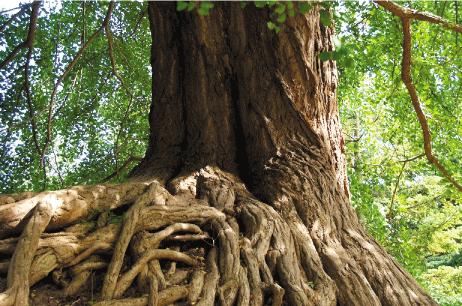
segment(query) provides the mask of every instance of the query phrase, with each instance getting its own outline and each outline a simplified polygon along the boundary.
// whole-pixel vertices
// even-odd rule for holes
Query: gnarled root
[[[65,287],[61,292],[62,296],[71,296],[82,290],[93,272],[107,267],[99,305],[155,305],[159,305],[185,297],[191,305],[213,305],[217,299],[223,305],[263,305],[269,302],[275,306],[281,305],[284,299],[295,305],[310,305],[308,300],[309,284],[307,273],[297,259],[295,243],[291,229],[274,209],[254,198],[237,179],[215,168],[205,168],[197,175],[181,178],[191,183],[199,178],[197,200],[183,194],[172,196],[158,183],[154,182],[148,185],[125,214],[122,226],[109,222],[107,211],[101,212],[93,232],[78,225],[70,226],[66,232],[42,235],[40,241],[36,238],[39,251],[33,260],[31,270],[37,272],[21,279],[36,282],[52,271],[60,286]],[[0,241],[0,252],[7,253],[20,250],[21,239],[12,238]],[[131,285],[135,278],[143,298],[119,300]],[[129,245],[133,264],[121,273],[127,249]],[[113,255],[110,263],[96,254]],[[162,271],[168,268],[167,262],[171,269],[167,272]]]
[[[29,280],[30,268],[38,246],[41,233],[43,232],[50,221],[53,214],[53,199],[45,199],[37,204],[31,212],[31,216],[28,218],[27,223],[21,235],[9,265],[7,280],[8,289],[0,295],[0,305],[8,306],[9,305],[28,305],[29,291]]]
[[[171,287],[159,292],[158,297],[157,306],[165,306],[170,304],[178,300],[183,299],[187,297],[189,293],[189,288],[186,286],[174,286],[176,287]],[[143,306],[148,305],[149,297],[143,297],[139,298],[135,298],[116,300],[101,301],[101,302],[94,304],[94,306]]]
[[[112,221],[107,210],[102,212],[91,221],[74,224],[57,233],[42,233],[56,214],[53,198],[40,195],[41,201],[31,198],[26,200],[39,203],[16,226],[23,228],[22,236],[0,240],[0,255],[14,254],[11,259],[0,264],[0,270],[8,269],[7,290],[0,295],[0,305],[28,305],[29,287],[52,272],[55,282],[62,287],[61,296],[68,297],[82,293],[91,278],[93,284],[94,274],[102,274],[107,266],[104,280],[97,285],[103,288],[97,306],[142,305],[167,305],[182,299],[192,305],[203,306],[216,305],[261,306],[265,305],[280,306],[286,303],[296,306],[334,306],[347,296],[339,290],[338,284],[342,284],[342,270],[333,271],[335,257],[321,240],[308,230],[296,212],[289,210],[279,211],[255,198],[238,179],[213,167],[207,167],[196,173],[180,176],[171,181],[171,189],[179,194],[172,195],[158,183],[154,182],[134,192],[124,187],[133,203],[125,213],[122,226]],[[343,247],[353,244],[350,248],[358,247],[363,236],[350,230],[348,239],[343,239]],[[134,291],[128,291],[136,278],[140,298],[125,298],[127,294],[132,297]],[[374,278],[366,273],[360,276],[364,283]],[[96,207],[108,207],[103,204],[94,203]],[[377,306],[381,302],[376,299],[371,302]],[[352,239],[357,236],[359,242],[354,244]],[[58,206],[66,201],[57,200]],[[103,200],[109,197],[98,194]]]

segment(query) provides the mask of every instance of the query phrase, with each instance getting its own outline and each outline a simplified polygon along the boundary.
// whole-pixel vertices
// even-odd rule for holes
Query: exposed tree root
[[[20,237],[9,265],[7,280],[8,289],[0,295],[0,305],[28,305],[29,289],[29,280],[30,268],[36,252],[41,234],[49,223],[53,213],[53,199],[45,199],[38,203],[31,212],[31,216],[27,217],[27,223]]]
[[[171,287],[160,292],[158,296],[157,306],[165,306],[170,304],[178,300],[183,299],[187,297],[189,293],[189,288],[186,286],[174,286],[176,287]],[[149,301],[149,297],[142,297],[140,298],[135,298],[116,300],[103,301],[98,303],[94,304],[94,306],[143,306],[148,305]]]
[[[106,269],[101,294],[97,296],[99,306],[140,305],[168,305],[181,299],[192,305],[206,306],[218,304],[225,305],[280,306],[285,304],[298,305],[335,306],[340,299],[349,300],[344,294],[369,294],[365,291],[353,293],[340,292],[338,285],[350,280],[353,274],[342,268],[347,261],[352,269],[357,269],[361,257],[336,257],[345,248],[354,249],[360,246],[366,250],[368,246],[357,231],[350,230],[342,245],[335,246],[332,237],[321,240],[309,233],[297,214],[286,211],[282,213],[255,198],[237,178],[214,167],[207,167],[199,171],[179,177],[170,184],[173,195],[155,181],[143,187],[134,184],[135,192],[126,186],[120,187],[131,200],[120,225],[108,219],[107,211],[100,211],[99,216],[78,223],[72,222],[60,232],[41,234],[53,217],[61,218],[56,212],[65,201],[58,196],[73,193],[65,191],[35,195],[41,200],[32,198],[6,205],[18,204],[18,211],[24,211],[21,205],[29,207],[30,203],[37,203],[16,225],[24,224],[21,236],[0,240],[0,253],[14,256],[1,265],[4,272],[8,268],[7,290],[0,295],[0,306],[28,305],[30,286],[51,273],[56,284],[63,288],[59,293],[64,297],[70,297],[88,289],[92,273],[102,273]],[[374,287],[378,280],[391,281],[390,276],[370,275],[366,266],[366,272],[356,272],[357,281],[369,285],[371,305],[381,305],[379,300],[388,300],[380,295],[380,288]],[[133,289],[130,298],[124,298],[128,289],[136,284],[138,298],[133,298]],[[97,201],[91,206],[78,202],[85,207],[112,207]],[[107,201],[108,197],[99,194],[97,198]],[[116,191],[110,186],[106,186],[107,190]],[[12,206],[7,211],[15,211]]]

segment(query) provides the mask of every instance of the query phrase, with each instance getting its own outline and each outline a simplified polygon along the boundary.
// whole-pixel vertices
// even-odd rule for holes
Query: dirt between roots
[[[86,290],[76,296],[66,298],[62,298],[60,292],[61,288],[49,282],[52,281],[47,277],[33,286],[31,288],[29,296],[29,306],[87,306],[92,304],[92,300],[96,298],[96,296],[92,296],[91,291]],[[5,291],[7,287],[6,285],[7,281],[6,279],[6,275],[2,275],[2,278],[0,278],[0,291]]]
[[[29,296],[29,306],[87,306],[92,305],[98,301],[104,278],[104,271],[99,272],[94,272],[90,281],[86,288],[74,296],[63,298],[60,293],[62,289],[60,286],[54,284],[50,276],[43,279],[33,286],[31,288]],[[132,286],[124,293],[123,298],[135,298],[140,297],[140,294],[134,285]],[[7,285],[6,275],[0,275],[0,292],[6,291]],[[187,301],[182,302],[180,301],[173,304],[175,306],[191,306]],[[93,294],[91,288],[91,280],[93,280]],[[290,305],[283,301],[283,306],[288,306]],[[271,300],[269,303],[264,305],[265,306],[271,305]]]
[[[87,306],[92,305],[98,301],[104,279],[104,271],[99,272],[94,272],[87,286],[76,295],[65,298],[62,297],[61,292],[62,288],[59,286],[54,284],[50,276],[43,279],[32,287],[31,288],[29,296],[29,306]],[[141,296],[135,286],[131,286],[125,293],[122,298],[137,298]],[[7,285],[6,275],[0,275],[0,292],[6,291]],[[179,302],[172,304],[176,306],[189,306],[187,302]]]

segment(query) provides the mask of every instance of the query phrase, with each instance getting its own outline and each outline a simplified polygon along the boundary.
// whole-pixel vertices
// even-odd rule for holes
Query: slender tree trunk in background
[[[151,132],[149,148],[144,161],[134,171],[132,175],[142,177],[154,173],[172,194],[187,194],[208,199],[210,203],[228,212],[227,222],[235,224],[248,240],[248,245],[240,248],[249,276],[250,288],[259,292],[255,280],[261,281],[268,265],[274,278],[285,290],[284,298],[292,305],[437,305],[417,283],[361,226],[349,201],[344,148],[336,97],[337,75],[335,63],[319,61],[316,54],[333,48],[330,39],[334,29],[322,25],[316,11],[287,20],[278,35],[266,27],[266,13],[250,5],[243,10],[236,3],[217,3],[210,16],[175,12],[175,3],[150,2],[149,13],[153,42],[152,48],[153,100],[150,115]],[[234,190],[235,201],[218,201],[226,190]],[[253,270],[245,254],[254,252],[257,259],[257,268]],[[219,178],[226,174],[233,178],[228,181]],[[261,247],[266,235],[266,246]]]
[[[363,229],[350,203],[343,140],[336,98],[337,76],[335,63],[319,61],[316,54],[333,48],[330,39],[334,29],[322,26],[317,10],[288,19],[277,34],[267,28],[267,11],[256,9],[251,3],[244,10],[235,2],[216,2],[210,16],[176,11],[176,2],[149,2],[148,9],[153,42],[151,52],[153,99],[149,116],[150,128],[149,146],[144,159],[131,173],[132,183],[72,187],[65,190],[0,196],[0,257],[9,259],[0,261],[0,272],[9,274],[0,281],[0,306],[24,305],[41,294],[40,289],[29,295],[29,287],[51,273],[66,299],[75,295],[98,274],[102,289],[95,297],[95,306],[169,305],[180,299],[197,306],[223,305],[362,306],[396,306],[437,305],[411,276]],[[125,211],[123,219],[116,216],[114,212]],[[44,300],[32,301],[37,305],[44,305]],[[125,293],[136,284],[137,290]]]

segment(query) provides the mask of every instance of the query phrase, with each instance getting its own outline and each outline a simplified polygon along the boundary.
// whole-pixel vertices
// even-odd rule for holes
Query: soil
[[[30,306],[75,306],[87,306],[92,304],[91,302],[97,297],[92,295],[91,290],[86,290],[82,292],[76,296],[65,298],[61,297],[61,290],[58,286],[53,284],[48,277],[31,287],[29,301]],[[6,291],[6,274],[0,279],[0,291]]]

